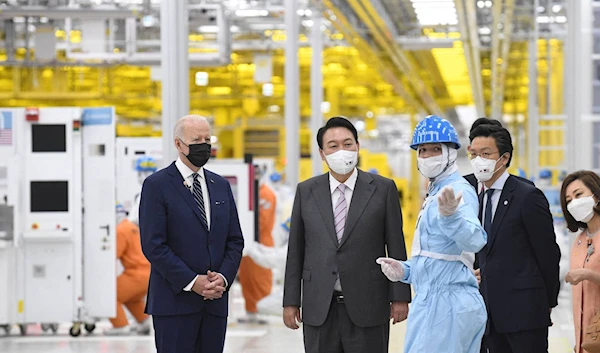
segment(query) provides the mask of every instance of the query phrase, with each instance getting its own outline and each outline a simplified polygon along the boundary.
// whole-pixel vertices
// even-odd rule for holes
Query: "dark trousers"
[[[157,353],[219,353],[223,352],[227,322],[227,318],[215,316],[204,312],[186,315],[162,316],[153,316]]]
[[[489,324],[489,333],[484,337],[482,351],[486,353],[548,353],[548,328],[537,329],[512,333],[498,333],[491,321]]]
[[[303,325],[305,353],[387,353],[389,344],[389,323],[383,325],[365,328],[356,326],[351,320],[349,316],[344,303],[334,298],[332,302],[325,322],[320,326],[315,326]]]

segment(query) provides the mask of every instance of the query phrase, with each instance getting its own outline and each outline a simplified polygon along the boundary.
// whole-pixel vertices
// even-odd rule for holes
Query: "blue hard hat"
[[[273,182],[277,182],[281,180],[281,174],[277,172],[275,172],[270,175],[270,180]]]
[[[138,158],[136,162],[136,171],[141,172],[154,172],[158,169],[156,161],[153,157],[145,156]]]
[[[559,173],[558,180],[562,182],[566,177],[568,174],[569,173],[565,170],[563,170]]]
[[[412,142],[410,146],[413,150],[417,150],[417,147],[422,144],[433,143],[450,143],[454,148],[459,149],[460,145],[456,131],[450,122],[444,119],[434,115],[431,115],[426,117],[417,124],[413,136]]]
[[[551,178],[552,176],[552,172],[548,169],[542,169],[539,174],[539,178],[542,179]]]
[[[116,206],[116,213],[118,214],[122,214],[127,215],[128,213],[127,211],[122,204],[118,203]]]

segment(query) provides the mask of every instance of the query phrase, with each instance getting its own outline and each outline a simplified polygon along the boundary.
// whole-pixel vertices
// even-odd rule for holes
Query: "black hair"
[[[508,168],[512,159],[513,152],[513,148],[511,136],[509,132],[506,128],[499,126],[494,123],[489,124],[481,124],[472,129],[470,133],[469,138],[471,143],[475,138],[480,137],[492,137],[495,141],[497,147],[501,156],[507,153],[511,154],[510,155],[506,166]]]
[[[326,131],[331,128],[342,127],[348,129],[353,135],[356,143],[358,143],[358,134],[356,129],[350,121],[345,118],[341,117],[333,117],[327,121],[326,125],[322,127],[318,130],[317,137],[317,142],[320,149],[323,150],[323,137]]]
[[[561,207],[563,212],[564,217],[567,223],[567,227],[570,231],[575,232],[579,230],[583,230],[588,228],[586,223],[576,221],[569,211],[568,211],[566,199],[566,189],[573,181],[580,180],[592,193],[592,194],[597,200],[600,195],[600,177],[592,171],[585,170],[581,170],[568,175],[563,182],[561,189],[560,196]],[[600,214],[600,207],[597,203],[594,207],[594,211],[596,214]]]
[[[500,121],[499,121],[495,119],[490,119],[486,117],[482,117],[475,120],[470,129],[470,134],[475,129],[481,125],[492,125],[496,126],[503,127]]]

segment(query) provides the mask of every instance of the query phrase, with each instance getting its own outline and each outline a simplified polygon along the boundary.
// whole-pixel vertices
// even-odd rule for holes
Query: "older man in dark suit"
[[[143,252],[151,264],[151,272],[147,304],[147,313],[153,316],[157,353],[172,353],[223,352],[228,312],[228,289],[235,279],[240,263],[244,244],[235,203],[229,183],[226,179],[203,168],[211,156],[211,130],[208,122],[203,116],[189,115],[178,120],[175,127],[175,143],[180,157],[168,167],[153,174],[144,181],[141,197],[139,217]]]

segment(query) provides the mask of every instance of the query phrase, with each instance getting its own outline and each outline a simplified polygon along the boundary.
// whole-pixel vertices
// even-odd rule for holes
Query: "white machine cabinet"
[[[155,159],[158,165],[162,165],[162,138],[158,137],[118,137],[116,140],[116,170],[118,183],[116,190],[117,202],[122,204],[125,209],[131,212],[136,205],[136,198],[138,198],[141,191],[143,180],[143,176],[136,171],[136,162],[141,157],[151,157]]]
[[[38,323],[80,322],[95,317],[104,318],[116,316],[115,245],[115,158],[114,153],[115,125],[113,108],[51,108],[21,109],[0,109],[0,113],[12,114],[12,125],[18,133],[12,143],[15,157],[8,168],[8,189],[15,193],[12,203],[14,211],[12,251],[16,255],[8,267],[16,276],[14,291],[8,294],[8,320],[19,324]],[[79,325],[71,333],[78,336]]]

